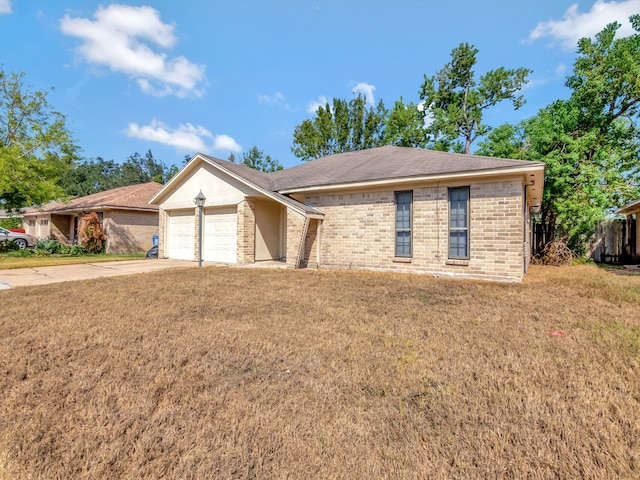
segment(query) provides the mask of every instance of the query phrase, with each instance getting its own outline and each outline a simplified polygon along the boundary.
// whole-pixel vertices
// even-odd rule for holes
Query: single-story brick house
[[[622,245],[624,261],[640,262],[640,198],[627,204],[616,211],[615,214],[625,215],[626,218],[624,223]]]
[[[447,153],[420,149],[387,146],[329,156],[273,173],[265,173],[199,153],[151,199],[151,204],[159,206],[159,257],[195,260],[199,255],[199,210],[193,203],[200,191],[206,198],[202,214],[202,257],[204,261],[244,264],[268,260],[279,260],[294,268],[310,267],[391,270],[498,280],[520,281],[527,269],[531,250],[531,212],[540,206],[544,177],[544,163]]]
[[[138,253],[147,251],[152,245],[153,235],[158,233],[158,206],[149,204],[149,201],[163,186],[155,181],[148,183],[121,187],[74,199],[67,202],[55,202],[47,204],[40,208],[30,208],[25,211],[23,222],[26,233],[41,239],[53,239],[63,243],[76,243],[78,236],[78,226],[83,215],[92,212],[96,212],[102,224],[106,238],[106,253]]]

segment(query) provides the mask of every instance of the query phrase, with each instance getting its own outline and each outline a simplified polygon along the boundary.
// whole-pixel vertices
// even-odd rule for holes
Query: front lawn
[[[262,269],[216,267],[159,271],[154,273],[0,291],[0,477],[13,478],[513,478],[640,478],[640,276],[627,276],[593,266],[532,267],[523,284],[464,281],[418,275],[347,271]]]
[[[139,260],[145,258],[145,254],[92,254],[70,255],[34,255],[22,256],[14,251],[13,253],[4,254],[0,254],[0,270],[6,269],[27,268],[32,268],[48,266],[77,264],[126,260]]]

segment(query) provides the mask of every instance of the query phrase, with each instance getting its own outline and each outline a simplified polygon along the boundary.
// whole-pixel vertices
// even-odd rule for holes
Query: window
[[[469,259],[469,187],[449,188],[449,258],[456,259]]]
[[[395,245],[395,256],[400,257],[411,257],[412,253],[411,216],[412,196],[412,191],[395,192],[396,210]]]

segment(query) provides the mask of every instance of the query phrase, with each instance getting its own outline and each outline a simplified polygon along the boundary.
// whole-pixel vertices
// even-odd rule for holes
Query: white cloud
[[[567,68],[565,64],[564,64],[561,63],[556,66],[555,71],[557,77],[563,77],[565,74],[567,70]]]
[[[231,151],[236,153],[240,153],[242,151],[242,147],[232,138],[226,135],[222,134],[218,135],[214,138],[214,146],[213,144],[215,150],[226,150]]]
[[[3,14],[8,14],[12,13],[11,2],[10,0],[0,0],[0,15]]]
[[[60,27],[63,34],[80,38],[84,42],[75,49],[80,58],[89,63],[106,66],[115,72],[121,72],[135,79],[142,91],[150,95],[163,96],[172,94],[182,97],[189,95],[201,96],[203,92],[198,85],[204,80],[205,66],[191,63],[183,55],[167,59],[167,54],[154,51],[151,46],[169,48],[175,45],[177,40],[174,34],[174,25],[165,24],[161,21],[159,11],[147,6],[137,7],[117,4],[113,4],[106,7],[99,7],[94,14],[95,21],[82,18],[72,18],[67,15],[60,21]]]
[[[362,83],[357,83],[353,89],[353,93],[360,94],[364,95],[367,105],[373,106],[375,102],[374,95],[375,86],[366,83],[360,82]]]
[[[307,112],[310,113],[315,113],[320,107],[324,107],[327,105],[328,101],[326,97],[325,96],[321,96],[316,100],[314,100],[309,103],[307,107]]]
[[[154,119],[150,125],[140,125],[136,123],[130,123],[125,131],[127,136],[144,140],[151,141],[174,147],[181,152],[196,152],[207,153],[213,150],[223,150],[232,151],[238,153],[242,151],[242,147],[236,143],[234,139],[226,135],[219,135],[215,136],[203,126],[195,126],[189,123],[182,125],[175,129],[172,129],[162,122]]]
[[[622,25],[618,32],[618,36],[627,36],[635,32],[628,20],[628,16],[640,12],[640,0],[630,0],[605,2],[605,0],[597,0],[592,6],[590,11],[585,13],[579,13],[577,3],[570,6],[566,11],[562,20],[552,20],[545,22],[540,22],[529,35],[529,41],[534,41],[543,37],[550,37],[555,41],[560,43],[564,49],[571,50],[576,48],[578,40],[584,37],[593,37],[608,24],[617,21]]]
[[[285,98],[283,94],[277,91],[274,95],[266,95],[258,94],[257,97],[259,103],[271,106],[277,106],[282,108],[286,110],[292,110],[290,106],[285,102]]]

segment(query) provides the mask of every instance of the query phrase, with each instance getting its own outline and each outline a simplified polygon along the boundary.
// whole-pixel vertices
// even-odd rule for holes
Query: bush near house
[[[19,249],[16,243],[11,240],[4,239],[0,239],[0,254],[6,253],[14,251],[19,250]]]
[[[34,254],[38,255],[47,254],[74,255],[78,255],[86,252],[84,247],[79,245],[72,245],[62,244],[54,240],[40,240],[36,245]]]
[[[105,247],[106,236],[104,234],[103,229],[98,216],[95,212],[92,212],[83,216],[79,228],[79,240],[81,245],[83,246],[87,253],[100,253],[104,251]]]

